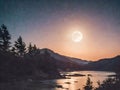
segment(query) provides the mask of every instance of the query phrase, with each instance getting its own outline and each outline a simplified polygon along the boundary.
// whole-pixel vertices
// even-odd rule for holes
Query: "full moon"
[[[82,40],[83,36],[83,35],[80,31],[76,31],[72,33],[72,40],[75,42],[80,42]]]

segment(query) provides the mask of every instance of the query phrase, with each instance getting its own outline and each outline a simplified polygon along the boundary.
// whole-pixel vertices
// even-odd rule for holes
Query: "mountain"
[[[43,48],[45,49],[40,49],[40,55],[45,55],[46,53],[49,54],[49,58],[53,58],[55,59],[51,62],[55,62],[55,63],[59,69],[66,70],[70,70],[68,69],[73,70],[81,69],[79,68],[89,63],[88,61],[79,59],[66,56],[62,55],[59,54],[54,52],[55,51],[49,50],[51,49]]]
[[[49,59],[51,63],[55,65],[58,70],[65,70],[63,71],[68,70],[93,70],[108,71],[119,71],[119,68],[117,67],[120,67],[120,57],[119,55],[115,57],[111,58],[107,58],[101,59],[97,61],[89,61],[76,58],[65,56],[57,53],[49,49],[45,48],[43,49],[39,49],[39,53],[37,58],[36,56],[37,59],[39,56],[43,57],[41,56],[45,56],[43,59],[42,57],[43,61],[48,62],[48,58]]]
[[[120,64],[120,55],[117,56],[112,58],[99,59],[101,60],[99,60],[94,62],[90,62],[89,64],[85,66],[85,69],[90,70],[96,70],[109,71],[113,71],[120,72],[120,68],[119,70]]]
[[[68,62],[77,63],[75,64],[82,65],[90,63],[89,62],[89,61],[76,58],[66,56],[62,55],[59,54],[54,52],[55,51],[49,50],[51,49],[43,48],[45,49],[40,49],[40,53],[42,54],[46,54],[44,53],[47,52],[51,55],[50,56],[54,58],[58,61]]]

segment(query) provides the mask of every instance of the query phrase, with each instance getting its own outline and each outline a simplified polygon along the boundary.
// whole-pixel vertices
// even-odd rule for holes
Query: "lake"
[[[115,75],[115,73],[113,72],[96,71],[95,71],[76,71],[72,72],[61,72],[62,75],[67,75],[66,77],[69,79],[60,79],[50,80],[38,81],[40,80],[35,81],[31,80],[18,82],[12,83],[4,83],[0,84],[0,90],[83,90],[83,87],[86,83],[86,81],[88,77],[88,74],[90,78],[93,83],[93,86],[96,87],[97,87],[97,82],[99,81],[101,82],[107,78],[108,78],[108,75]],[[83,76],[79,76],[80,75],[85,75]],[[75,75],[76,75],[78,76],[74,76]]]
[[[72,75],[67,77],[70,79],[63,79],[49,80],[44,81],[44,83],[47,83],[54,84],[58,85],[58,87],[49,89],[46,88],[42,89],[39,90],[43,90],[80,90],[78,89],[83,90],[83,87],[86,83],[86,81],[88,77],[88,74],[90,78],[93,83],[93,86],[96,87],[97,87],[97,83],[98,81],[102,82],[104,80],[108,78],[108,75],[115,75],[115,73],[114,72],[110,72],[98,71],[76,71],[72,72],[64,72],[61,74],[65,73],[63,74]],[[75,74],[81,74],[86,76],[71,76]],[[61,86],[63,87],[60,87]]]

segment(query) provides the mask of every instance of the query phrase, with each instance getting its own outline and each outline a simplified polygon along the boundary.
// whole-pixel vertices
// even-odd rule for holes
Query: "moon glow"
[[[75,42],[80,42],[82,40],[83,36],[83,35],[80,31],[76,31],[72,33],[72,40]]]

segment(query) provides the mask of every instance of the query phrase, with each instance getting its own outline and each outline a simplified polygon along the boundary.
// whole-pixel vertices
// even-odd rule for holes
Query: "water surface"
[[[0,90],[83,90],[84,85],[86,84],[86,81],[88,77],[88,74],[90,78],[93,83],[93,86],[96,87],[97,87],[97,82],[99,81],[101,82],[107,78],[108,78],[108,75],[112,75],[116,74],[114,72],[110,72],[96,71],[75,71],[73,72],[63,72],[60,74],[64,75],[62,74],[68,75],[72,75],[77,74],[77,75],[81,74],[85,76],[66,76],[70,79],[63,79],[47,80],[42,80],[44,81],[36,80],[20,81],[20,82],[4,83],[0,83]]]
[[[84,85],[86,84],[86,81],[88,77],[88,74],[90,78],[93,83],[93,86],[96,87],[97,87],[97,83],[98,81],[102,82],[104,80],[108,78],[108,75],[114,75],[115,73],[114,72],[110,72],[98,71],[75,71],[73,72],[62,72],[65,74],[71,75],[78,74],[82,74],[86,76],[69,76],[69,79],[62,79],[50,80],[44,81],[48,83],[49,83],[53,84],[52,83],[57,85],[61,85],[63,87],[59,87],[59,86],[55,88],[53,88],[49,89],[51,88],[47,89],[48,88],[42,90],[80,90],[78,89],[83,90]]]

